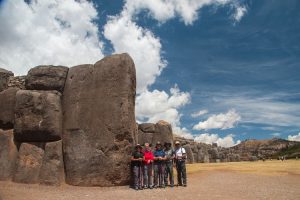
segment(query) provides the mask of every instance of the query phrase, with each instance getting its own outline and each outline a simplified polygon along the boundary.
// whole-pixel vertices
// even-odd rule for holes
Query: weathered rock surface
[[[16,160],[18,151],[17,152],[17,147],[14,142],[13,137],[13,130],[9,130],[5,131],[1,129],[0,130],[0,180],[7,180],[11,178],[13,174],[15,167]]]
[[[22,142],[43,142],[61,140],[62,124],[62,117],[61,98],[61,94],[56,91],[41,91],[19,90],[16,95],[15,120],[15,140]]]
[[[62,144],[62,141],[58,141],[54,142],[46,143],[44,156],[39,176],[40,184],[50,185],[54,185],[59,186],[64,179],[63,166]]]
[[[57,90],[61,92],[63,91],[65,82],[69,68],[64,66],[40,65],[42,66],[38,66],[31,69],[30,70],[27,75],[25,85],[26,83],[26,89],[33,90]]]
[[[0,68],[0,92],[8,88],[8,81],[10,76],[14,76],[14,74],[10,71]]]
[[[10,76],[8,82],[8,87],[11,88],[25,89],[25,82],[26,76]]]
[[[25,183],[38,183],[39,181],[39,174],[43,159],[44,152],[42,143],[28,144],[30,143],[22,143],[20,147],[19,153],[16,164],[16,168],[15,173],[13,179],[14,182]]]
[[[12,129],[14,126],[14,120],[15,116],[14,115],[16,99],[16,92],[19,90],[15,88],[9,88],[1,92],[0,93],[0,128],[5,129]]]
[[[191,146],[188,144],[187,144],[183,146],[185,148],[187,156],[187,162],[190,163],[194,163],[195,162],[194,157]]]
[[[147,142],[148,143],[155,145],[158,141],[162,143],[163,144],[166,142],[173,144],[173,137],[172,128],[170,124],[169,123],[162,120],[155,124],[151,123],[147,123],[139,124],[138,129],[139,127],[138,134],[138,143],[143,144]]]
[[[64,122],[63,143],[66,179],[67,183],[73,185],[94,186],[92,185],[104,186],[123,185],[129,183],[129,165],[130,153],[132,148],[134,133],[136,129],[135,114],[134,114],[136,82],[135,75],[135,68],[132,59],[126,54],[120,54],[107,57],[99,61],[94,65],[82,65],[70,68],[68,74],[64,90],[63,106],[64,110]]]

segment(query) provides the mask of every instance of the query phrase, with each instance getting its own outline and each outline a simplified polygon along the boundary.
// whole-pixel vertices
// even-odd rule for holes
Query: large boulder
[[[142,123],[144,124],[139,124],[138,128],[143,132],[146,133],[154,133],[156,129],[156,128],[155,124],[151,123]]]
[[[16,95],[15,120],[15,140],[22,142],[44,142],[60,140],[61,139],[62,125],[62,117],[61,98],[61,94],[56,91],[41,91],[19,90]]]
[[[0,180],[7,180],[11,178],[12,177],[15,166],[17,156],[17,152],[18,153],[16,144],[14,143],[13,134],[13,130],[9,130],[5,131],[1,129],[0,130]]]
[[[19,90],[15,88],[9,88],[1,92],[0,93],[0,128],[5,129],[12,129],[14,126],[14,115],[16,99],[16,92]]]
[[[173,137],[172,128],[170,124],[169,123],[162,120],[161,120],[155,124],[155,133],[153,134],[153,138],[152,143],[155,144],[159,141],[162,143],[163,143],[167,142],[173,144]]]
[[[138,131],[138,143],[142,145],[144,145],[146,143],[152,144],[153,138],[153,134],[155,133],[144,133],[143,131],[139,130]]]
[[[120,54],[106,57],[93,65],[82,65],[70,68],[68,74],[64,90],[63,106],[64,110],[64,120],[63,143],[64,158],[65,164],[66,182],[71,185],[94,186],[103,186],[124,185],[129,183],[130,176],[129,169],[129,162],[136,129],[135,115],[134,111],[135,107],[136,80],[134,63],[128,54]]]
[[[0,68],[0,92],[6,89],[7,89],[8,85],[8,81],[10,76],[14,76],[14,74],[10,71],[6,70],[2,68]]]
[[[46,144],[45,147],[45,151],[42,165],[40,171],[39,177],[40,181],[40,184],[50,185],[54,185],[59,186],[64,179],[63,166],[62,144],[62,143],[61,139],[60,141],[52,142]]]
[[[25,81],[26,89],[33,90],[57,90],[61,92],[63,91],[65,82],[69,67],[59,66],[46,65],[42,65],[33,68],[29,70],[28,74]]]
[[[14,182],[25,183],[38,183],[39,181],[39,177],[40,167],[41,169],[44,154],[43,145],[42,143],[31,143],[33,144],[26,143],[22,143],[20,147],[19,153],[16,164],[16,168],[13,179]]]

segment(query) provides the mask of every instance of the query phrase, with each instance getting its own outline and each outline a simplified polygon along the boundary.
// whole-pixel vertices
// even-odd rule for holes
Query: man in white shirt
[[[187,186],[187,182],[186,171],[185,161],[187,157],[185,148],[181,147],[180,143],[181,142],[177,141],[175,143],[175,161],[177,173],[178,186],[182,186],[186,187]]]

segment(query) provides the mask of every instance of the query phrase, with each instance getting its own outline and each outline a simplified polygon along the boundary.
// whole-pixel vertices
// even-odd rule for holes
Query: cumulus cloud
[[[233,16],[234,20],[237,22],[239,22],[243,16],[247,13],[247,10],[245,6],[238,6],[237,8],[236,6],[236,11]]]
[[[155,123],[160,120],[164,120],[170,122],[176,134],[187,137],[191,137],[191,135],[186,128],[180,128],[180,121],[181,115],[178,110],[178,109],[182,107],[190,102],[190,94],[187,92],[181,92],[179,88],[175,85],[172,89],[171,87],[169,94],[164,91],[157,91],[159,90],[150,91],[146,90],[136,97],[136,116],[138,121],[143,122],[150,122]]]
[[[191,114],[191,117],[195,118],[206,114],[208,113],[208,110],[204,109],[205,110],[201,110],[197,112]]]
[[[150,16],[162,23],[166,21],[175,17],[179,17],[186,25],[191,25],[194,21],[198,19],[198,14],[199,10],[205,6],[211,5],[218,6],[230,5],[236,10],[233,14],[233,18],[239,22],[246,11],[246,8],[240,5],[238,1],[234,0],[190,0],[186,1],[180,0],[155,0],[157,1],[149,0],[126,0],[125,8],[129,14],[133,16],[137,14],[142,11],[147,10]]]
[[[206,121],[201,121],[192,128],[195,130],[200,130],[217,129],[215,128],[222,129],[226,129],[233,128],[236,124],[237,122],[241,120],[241,117],[233,108],[226,113],[221,113],[217,115],[213,115],[209,117]]]
[[[141,27],[136,24],[126,12],[124,12],[119,16],[115,16],[110,18],[107,23],[104,27],[104,35],[112,44],[116,53],[128,52],[132,57],[135,63],[137,76],[137,92],[139,93],[146,90],[148,86],[149,86],[155,82],[155,78],[160,75],[162,69],[166,66],[167,62],[162,58],[161,53],[161,44],[159,38],[155,37],[151,31]]]
[[[7,1],[2,2],[0,13],[0,66],[11,70],[18,74],[26,74],[29,68],[37,65],[44,64],[65,65],[70,66],[85,63],[92,63],[104,57],[101,50],[102,44],[98,38],[98,26],[92,22],[97,18],[97,12],[93,4],[89,1],[83,0],[79,1],[71,0],[45,0],[31,1],[30,5],[22,1]]]
[[[231,147],[240,143],[241,142],[239,139],[236,143],[234,140],[234,135],[232,134],[230,134],[222,138],[221,136],[220,138],[218,134],[214,134],[204,133],[205,134],[201,134],[195,137],[194,140],[198,142],[202,142],[208,144],[216,143],[219,145],[217,146],[226,147]]]
[[[294,135],[289,135],[288,138],[289,141],[300,141],[300,131],[298,134]]]

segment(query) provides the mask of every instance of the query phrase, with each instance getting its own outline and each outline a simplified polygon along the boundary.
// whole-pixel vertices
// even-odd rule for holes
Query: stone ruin
[[[106,57],[94,64],[79,65],[70,68],[62,66],[38,66],[31,69],[26,76],[16,76],[11,72],[0,68],[0,180],[10,180],[21,183],[36,183],[50,185],[59,185],[63,183],[81,186],[106,186],[127,185],[130,181],[130,157],[133,146],[137,143],[143,144],[147,142],[154,145],[158,140],[162,143],[169,142],[173,144],[173,140],[179,140],[186,149],[189,163],[228,162],[244,160],[251,160],[259,152],[263,154],[276,152],[290,144],[275,141],[274,148],[270,148],[269,142],[258,146],[241,144],[231,148],[218,147],[216,144],[210,145],[179,137],[173,134],[171,125],[167,122],[161,120],[155,124],[151,123],[136,124],[135,117],[136,75],[134,63],[128,54],[119,54]]]
[[[10,180],[20,183],[55,185],[60,185],[64,183],[81,186],[113,186],[130,184],[130,156],[135,144],[148,142],[154,144],[158,141],[173,143],[173,136],[171,124],[161,120],[155,124],[150,123],[136,124],[135,117],[136,75],[134,63],[128,54],[120,54],[106,57],[94,64],[79,65],[70,68],[63,66],[38,66],[30,69],[26,76],[17,76],[6,70],[0,68],[0,180]]]

